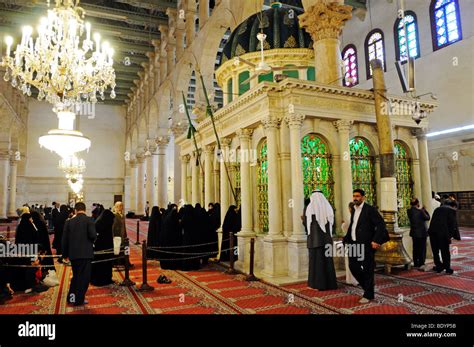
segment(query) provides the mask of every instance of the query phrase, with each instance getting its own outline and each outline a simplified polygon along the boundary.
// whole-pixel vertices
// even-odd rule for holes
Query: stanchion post
[[[255,239],[253,238],[251,238],[250,243],[250,265],[249,274],[246,278],[246,281],[258,281],[258,278],[255,277],[254,272],[254,262],[255,244]]]
[[[135,245],[140,245],[139,237],[140,233],[140,220],[137,220],[137,224],[136,229],[137,236]]]
[[[230,256],[229,261],[230,259],[230,264],[229,268],[226,272],[226,274],[236,274],[236,272],[234,268],[234,235],[231,231],[229,234],[230,240],[229,238],[230,252]]]
[[[134,282],[130,280],[129,275],[129,264],[130,264],[128,251],[129,249],[129,240],[130,239],[126,238],[124,240],[125,251],[124,249],[125,265],[125,278],[120,285],[121,286],[125,286],[129,287],[130,286],[134,286],[135,284]]]
[[[147,282],[147,242],[145,239],[142,243],[142,277],[143,279],[142,284],[139,289],[139,291],[153,291],[155,287],[150,286]]]

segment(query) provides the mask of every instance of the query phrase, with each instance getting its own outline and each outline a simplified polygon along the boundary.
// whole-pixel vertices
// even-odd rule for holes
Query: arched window
[[[302,164],[304,188],[304,194],[305,198],[309,198],[313,190],[320,189],[326,197],[330,203],[334,206],[334,185],[331,158],[326,142],[316,134],[307,134],[301,141]]]
[[[408,53],[410,58],[418,58],[420,55],[420,50],[418,30],[417,18],[415,13],[411,11],[405,11],[405,15],[404,19],[400,18],[395,22],[394,30],[395,40],[395,45],[396,57],[397,61],[404,62],[408,60]],[[405,28],[406,30],[407,34],[405,32]]]
[[[412,162],[407,147],[402,143],[396,140],[394,147],[395,151],[396,167],[397,190],[398,210],[398,225],[401,227],[405,227],[410,225],[407,213],[407,209],[410,208],[410,202],[413,197],[413,187],[412,166]]]
[[[257,191],[258,217],[259,221],[260,231],[266,233],[268,232],[268,165],[267,148],[267,144],[266,139],[261,146],[260,150],[258,154],[257,171]]]
[[[273,82],[274,78],[274,76],[273,71],[266,74],[262,74],[258,76],[258,82],[266,81]]]
[[[459,7],[458,0],[432,0],[430,7],[430,13],[432,32],[433,50],[437,50],[458,41],[462,40],[462,33]]]
[[[386,70],[385,52],[384,41],[384,37],[383,32],[379,29],[375,29],[368,34],[365,43],[366,56],[367,78],[369,80],[372,76],[372,69],[370,65],[370,61],[374,59],[381,59],[383,66],[385,72]]]
[[[358,72],[358,68],[357,51],[355,46],[351,44],[351,45],[346,46],[342,53],[342,57],[344,64],[344,69],[345,73],[344,78],[344,86],[351,87],[356,85],[359,83]]]
[[[367,203],[373,206],[377,206],[376,191],[375,166],[374,157],[368,142],[360,136],[350,140],[351,168],[352,166],[352,183],[353,189],[364,189]]]

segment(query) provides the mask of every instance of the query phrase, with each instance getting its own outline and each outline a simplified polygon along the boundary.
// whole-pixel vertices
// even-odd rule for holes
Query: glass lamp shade
[[[85,137],[81,132],[72,130],[55,129],[49,131],[48,134],[44,135],[39,138],[39,142],[40,146],[45,148],[58,154],[63,158],[69,157],[75,153],[83,151],[91,147],[91,142],[89,138]]]

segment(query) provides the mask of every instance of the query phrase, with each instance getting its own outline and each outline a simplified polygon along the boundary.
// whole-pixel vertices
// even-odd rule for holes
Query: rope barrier
[[[216,241],[214,242],[199,244],[183,246],[176,246],[158,247],[149,247],[146,249],[168,249],[185,248],[198,247],[206,245],[210,245],[212,244],[219,243],[219,241]],[[230,240],[231,239],[225,239],[227,240],[222,240],[222,242],[226,242]]]

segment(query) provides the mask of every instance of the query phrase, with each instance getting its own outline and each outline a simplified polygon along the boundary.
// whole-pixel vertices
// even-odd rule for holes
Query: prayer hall
[[[465,331],[458,325],[474,315],[474,110],[473,105],[474,1],[463,0],[0,0],[0,307],[0,316],[22,318],[51,317],[118,315],[122,317],[150,315],[159,319],[164,315],[259,315],[321,317],[362,315],[372,317],[414,317],[428,315],[444,322],[430,331],[448,344]],[[400,328],[403,334],[424,332],[414,323]]]

